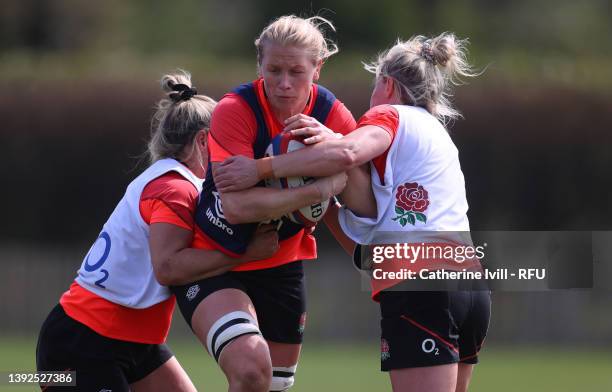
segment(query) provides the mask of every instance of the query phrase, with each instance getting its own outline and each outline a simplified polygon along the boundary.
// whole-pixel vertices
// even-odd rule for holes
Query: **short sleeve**
[[[393,139],[397,131],[399,124],[399,113],[392,105],[379,105],[370,109],[361,117],[357,123],[357,127],[362,127],[368,125],[377,126],[387,131]]]
[[[216,106],[213,112],[211,120],[210,132],[208,138],[208,145],[211,162],[221,162],[230,156],[241,155],[252,158],[254,155],[253,146],[256,136],[257,124],[254,116],[251,110],[239,95],[233,93],[229,93],[224,96]]]
[[[169,172],[157,178],[146,185],[141,195],[140,204],[140,211],[143,218],[148,224],[159,223],[168,223],[173,224],[191,231],[194,225],[194,214],[198,196],[198,192],[195,186],[188,180],[178,173],[174,172]]]
[[[399,113],[392,105],[380,105],[374,107],[369,110],[361,117],[357,123],[357,128],[369,125],[376,126],[381,128],[388,132],[393,141],[398,130],[399,124]],[[386,161],[389,150],[391,146],[382,154],[372,160],[372,163],[379,175],[381,183],[384,184],[384,176],[386,165]]]
[[[330,129],[341,134],[345,135],[353,131],[356,127],[356,122],[352,114],[340,100],[336,100],[333,105],[325,125]]]

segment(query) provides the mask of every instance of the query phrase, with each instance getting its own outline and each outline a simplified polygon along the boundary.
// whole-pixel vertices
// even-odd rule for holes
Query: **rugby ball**
[[[308,227],[314,226],[318,221],[322,219],[329,206],[329,199],[325,201],[307,206],[287,214],[287,218],[293,222]],[[275,137],[267,148],[264,156],[271,156],[280,155],[306,147],[302,142],[303,137],[295,137],[287,132],[283,132]],[[317,178],[306,176],[300,176],[298,177],[292,177],[266,180],[266,186],[283,189],[295,188],[313,183]]]

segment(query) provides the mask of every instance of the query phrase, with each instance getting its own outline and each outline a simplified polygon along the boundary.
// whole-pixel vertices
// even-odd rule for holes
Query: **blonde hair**
[[[262,63],[264,46],[269,43],[275,43],[284,46],[295,46],[304,48],[309,51],[312,57],[315,62],[324,61],[339,51],[338,47],[332,40],[325,38],[322,27],[326,25],[334,32],[335,28],[331,21],[319,16],[314,16],[306,19],[293,15],[280,16],[266,27],[254,42],[256,47],[258,64]]]
[[[469,77],[476,76],[466,59],[466,45],[469,41],[457,39],[453,33],[443,33],[435,37],[415,36],[406,41],[399,40],[392,48],[380,54],[375,62],[368,64],[363,64],[366,70],[375,74],[377,78],[381,76],[385,76],[394,79],[397,92],[403,103],[423,107],[444,124],[453,119],[462,116],[453,106],[450,100],[452,85],[463,84],[462,77]]]
[[[194,154],[198,154],[198,160],[202,166],[204,164],[200,149],[193,143],[195,135],[201,130],[209,130],[211,114],[217,102],[211,98],[197,93],[191,82],[191,75],[183,70],[178,70],[174,73],[162,76],[161,83],[162,90],[167,93],[167,97],[160,100],[156,106],[156,110],[151,123],[151,136],[148,146],[148,155],[150,163],[165,158],[173,158],[179,160],[187,160]],[[184,149],[191,144],[190,152]]]

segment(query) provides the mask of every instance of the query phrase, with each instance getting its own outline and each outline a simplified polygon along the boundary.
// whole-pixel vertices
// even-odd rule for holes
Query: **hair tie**
[[[424,42],[423,42],[420,54],[424,59],[434,65],[437,63],[433,53],[433,50],[430,43],[428,41]]]
[[[172,100],[176,103],[184,100],[188,100],[197,94],[197,90],[195,86],[191,87],[181,83],[172,86],[172,90],[176,92],[169,95]]]

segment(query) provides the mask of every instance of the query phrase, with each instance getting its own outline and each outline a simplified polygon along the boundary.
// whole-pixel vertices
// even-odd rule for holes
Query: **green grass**
[[[555,348],[532,348],[487,347],[481,355],[481,364],[477,366],[470,392],[486,391],[589,392],[612,391],[612,353],[602,351],[570,350]],[[293,392],[318,391],[342,391],[359,392],[390,391],[388,376],[378,371],[378,347],[374,345],[335,345],[305,344]],[[225,377],[195,339],[170,341],[170,345],[200,391],[225,391],[226,387]],[[0,342],[0,371],[19,370],[32,370],[34,365],[35,339],[1,337]],[[9,387],[2,381],[0,388],[2,392],[37,390],[32,387]]]

